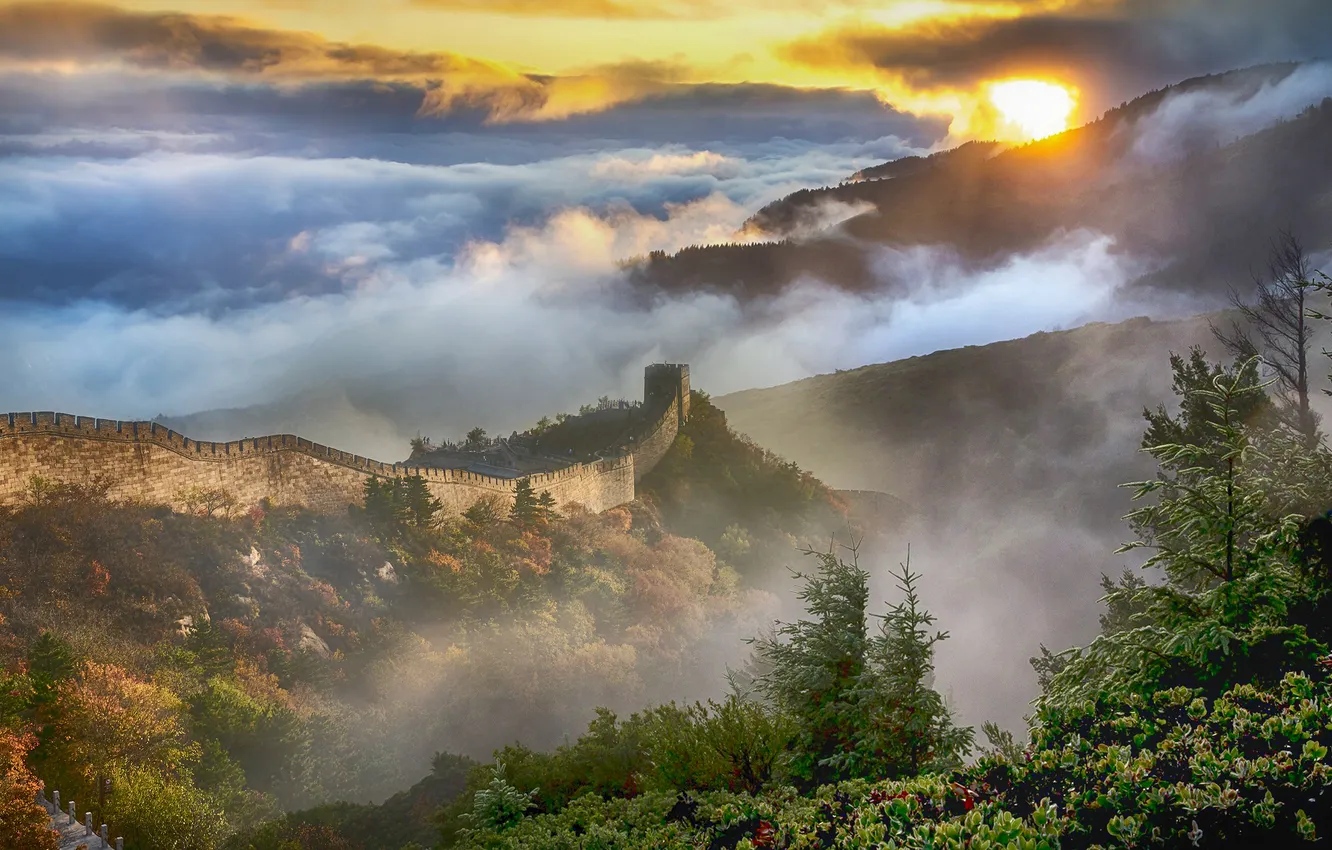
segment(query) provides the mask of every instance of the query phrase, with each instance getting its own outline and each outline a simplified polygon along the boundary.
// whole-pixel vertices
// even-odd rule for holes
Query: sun
[[[1040,139],[1066,130],[1076,103],[1075,93],[1060,84],[1039,80],[1019,79],[992,83],[989,87],[989,100],[999,111],[1006,123],[1013,125],[1031,140]]]

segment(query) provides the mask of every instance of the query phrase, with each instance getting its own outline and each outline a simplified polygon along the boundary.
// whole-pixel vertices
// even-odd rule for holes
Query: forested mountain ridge
[[[954,156],[939,165],[892,178],[803,191],[766,207],[747,226],[750,231],[766,230],[776,242],[689,247],[671,256],[653,256],[633,269],[634,280],[644,287],[670,292],[697,290],[727,292],[743,300],[776,294],[806,276],[847,290],[892,292],[906,283],[874,263],[875,247],[942,246],[975,267],[986,267],[1017,253],[1033,252],[1061,232],[1083,228],[1111,236],[1120,250],[1157,261],[1159,267],[1137,284],[1167,292],[1224,296],[1233,270],[1261,265],[1268,247],[1266,234],[1289,227],[1314,246],[1332,241],[1326,198],[1332,189],[1332,99],[1313,103],[1298,117],[1222,145],[1185,136],[1169,141],[1168,150],[1142,152],[1137,127],[1168,99],[1206,92],[1238,98],[1280,82],[1300,66],[1286,64],[1199,78],[1145,96],[1111,111],[1096,122],[991,156]],[[788,239],[788,224],[802,220],[806,210],[830,204],[873,207],[824,234],[798,240]]]

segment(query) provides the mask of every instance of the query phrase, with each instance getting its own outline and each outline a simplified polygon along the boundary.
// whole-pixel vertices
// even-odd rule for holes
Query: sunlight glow
[[[989,99],[1005,120],[1019,129],[1028,139],[1035,140],[1062,132],[1067,129],[1076,101],[1074,93],[1062,85],[1045,81],[1025,79],[998,82],[989,85]]]

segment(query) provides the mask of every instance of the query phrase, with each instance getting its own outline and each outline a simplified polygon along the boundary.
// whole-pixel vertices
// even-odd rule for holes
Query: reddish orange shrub
[[[36,744],[34,736],[16,733],[7,729],[0,729],[0,845],[8,850],[56,850],[57,845],[55,833],[50,827],[47,812],[35,800],[41,784],[27,768],[24,757]]]

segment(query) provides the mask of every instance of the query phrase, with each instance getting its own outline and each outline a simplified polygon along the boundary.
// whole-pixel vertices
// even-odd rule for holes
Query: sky
[[[910,292],[849,297],[810,279],[774,302],[747,306],[702,292],[642,304],[625,295],[621,261],[653,251],[734,240],[755,210],[797,189],[835,184],[863,167],[984,137],[1017,143],[1091,119],[1127,98],[1192,75],[1329,53],[1332,6],[1319,0],[832,0],[123,0],[118,4],[0,1],[0,330],[17,353],[0,375],[0,408],[51,410],[125,419],[222,409],[261,409],[258,415],[200,425],[203,440],[280,427],[359,453],[396,461],[414,432],[449,438],[478,423],[504,433],[606,393],[639,396],[642,365],[656,359],[691,360],[698,385],[719,393],[964,344],[1018,336],[1093,316],[1147,261],[1116,252],[1101,233],[1073,233],[979,273],[964,270],[948,248],[881,252],[875,262],[884,279],[912,277]],[[826,208],[820,224],[832,225],[861,209]]]

